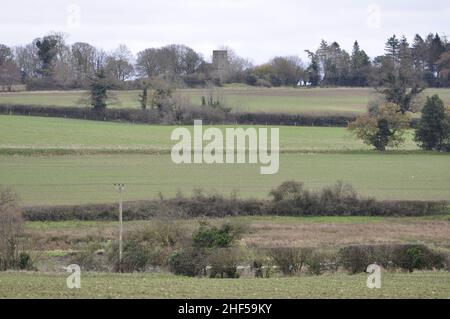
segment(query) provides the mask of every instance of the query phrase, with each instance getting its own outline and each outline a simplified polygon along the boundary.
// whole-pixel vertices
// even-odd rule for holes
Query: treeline
[[[159,76],[179,87],[202,87],[213,84],[218,85],[225,83],[245,83],[249,85],[269,87],[274,86],[296,86],[300,84],[311,86],[366,86],[375,85],[382,74],[393,69],[399,69],[402,74],[414,81],[419,80],[429,87],[450,87],[450,45],[446,38],[434,33],[424,38],[417,34],[411,43],[404,37],[398,38],[394,35],[385,44],[386,54],[371,59],[356,41],[350,54],[336,42],[329,43],[323,40],[317,50],[307,50],[309,61],[304,62],[298,56],[276,57],[261,65],[254,65],[248,60],[237,55],[233,50],[228,48],[228,71],[219,77],[212,67],[200,53],[184,45],[170,45],[159,48],[148,48],[134,55],[124,44],[111,52],[106,52],[88,43],[80,42],[69,45],[62,34],[49,34],[26,45],[13,48],[0,44],[0,87],[4,90],[12,90],[16,84],[25,84],[28,89],[85,89],[89,87],[92,78],[100,71],[104,72],[112,88],[121,89],[142,88],[142,80]]]

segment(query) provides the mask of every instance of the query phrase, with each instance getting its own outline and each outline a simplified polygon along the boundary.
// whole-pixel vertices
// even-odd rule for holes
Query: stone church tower
[[[212,63],[215,74],[222,80],[227,76],[229,69],[229,67],[228,54],[226,50],[214,50],[213,53],[213,58]]]

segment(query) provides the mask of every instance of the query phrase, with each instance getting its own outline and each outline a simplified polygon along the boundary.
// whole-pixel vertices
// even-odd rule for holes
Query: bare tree
[[[151,77],[159,75],[180,76],[195,73],[203,62],[202,56],[192,49],[184,45],[169,45],[161,48],[150,48],[138,53],[137,62],[137,68],[139,75],[147,77]]]
[[[121,44],[109,57],[107,57],[106,63],[106,67],[107,71],[111,74],[114,79],[124,82],[125,81],[131,79],[134,74],[134,69],[133,62],[134,58],[132,52],[128,49],[126,45]]]
[[[14,84],[20,83],[21,75],[20,71],[18,67],[14,61],[14,57],[11,49],[3,44],[0,44],[0,86],[4,88],[1,89],[4,90],[11,91]]]
[[[18,245],[19,239],[23,232],[23,221],[22,216],[17,204],[17,198],[14,192],[9,189],[0,186],[0,270],[5,270],[10,268],[14,268],[18,258]]]
[[[12,91],[14,86],[15,85],[20,83],[21,79],[21,73],[14,61],[6,61],[6,62],[0,65],[0,85],[4,91]]]

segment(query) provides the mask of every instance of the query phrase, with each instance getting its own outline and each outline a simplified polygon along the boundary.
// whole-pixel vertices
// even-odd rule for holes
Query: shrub
[[[294,275],[299,272],[300,272],[307,259],[308,259],[311,253],[311,249],[293,248],[275,248],[270,250],[270,256],[274,262],[280,269],[283,274],[288,275]]]
[[[349,124],[348,129],[366,144],[375,147],[376,150],[381,151],[385,151],[387,147],[397,147],[404,142],[404,131],[408,128],[411,121],[410,117],[400,112],[400,107],[392,103],[386,103],[374,109],[370,113],[359,116],[356,121]]]
[[[393,255],[393,251],[396,246],[394,245],[382,245],[380,246],[374,246],[373,251],[373,262],[375,262],[379,265],[385,269],[389,269],[393,267],[394,266],[392,261]]]
[[[169,270],[176,275],[180,275],[192,277],[200,276],[206,274],[207,260],[206,256],[202,250],[192,247],[189,247],[179,250],[173,252],[169,258]]]
[[[221,248],[213,251],[209,257],[208,260],[211,267],[210,272],[210,278],[239,278],[238,267],[243,258],[241,253],[235,249],[225,248]]]
[[[17,204],[17,195],[10,189],[0,186],[0,271],[1,271],[13,268],[17,268],[19,261],[20,263],[19,248],[19,244],[20,238],[23,234],[23,221],[20,209]]]
[[[187,240],[187,236],[186,232],[182,226],[177,222],[168,218],[153,218],[151,224],[145,226],[144,228],[138,229],[128,236],[131,238],[139,242],[144,242],[154,247],[171,248],[175,247],[181,244]]]
[[[270,258],[258,258],[254,260],[252,264],[252,268],[254,272],[256,278],[271,278],[273,274],[273,266],[271,261]]]
[[[350,215],[355,212],[360,211],[360,202],[358,194],[352,186],[341,181],[338,181],[335,185],[329,186],[322,189],[319,196],[319,202],[320,210],[328,214],[343,215]]]
[[[318,210],[318,202],[316,194],[313,193],[305,189],[303,183],[293,181],[289,181],[282,184],[278,187],[269,192],[273,199],[272,205],[270,209],[271,214],[278,215],[288,215],[292,216],[313,215],[317,214]]]
[[[219,228],[202,225],[198,231],[194,233],[192,238],[194,246],[198,248],[227,248],[231,246],[240,235],[241,232],[239,228],[233,226],[232,224],[226,223]]]
[[[114,243],[111,247],[109,247],[108,259],[112,266],[114,271],[119,272],[126,272],[143,271],[148,266],[150,257],[150,252],[145,246],[138,242],[134,240],[128,240],[123,242],[123,249],[122,260],[120,263],[119,256],[119,247],[118,243]]]
[[[82,270],[87,271],[94,271],[103,270],[100,261],[96,258],[97,256],[96,252],[99,250],[100,246],[91,244],[81,251],[76,253],[71,259],[71,264],[79,265]]]
[[[326,271],[334,272],[338,270],[338,266],[337,255],[334,253],[328,252],[313,251],[308,257],[305,262],[308,269],[308,273],[315,275],[320,275]]]
[[[21,270],[28,270],[28,271],[32,270],[36,270],[36,268],[34,265],[34,263],[31,257],[28,253],[22,252],[20,252],[17,261],[17,268]]]
[[[366,272],[367,267],[376,261],[373,259],[374,251],[374,246],[350,246],[340,249],[339,254],[339,262],[345,270],[346,270],[351,274]]]
[[[393,265],[402,269],[412,272],[415,270],[423,270],[440,269],[444,268],[445,259],[443,255],[435,252],[423,245],[401,245],[394,248],[392,254],[392,259]]]

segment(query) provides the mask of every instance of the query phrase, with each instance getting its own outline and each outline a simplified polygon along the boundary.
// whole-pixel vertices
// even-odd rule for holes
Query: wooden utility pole
[[[119,194],[119,270],[122,271],[122,265],[123,245],[123,196],[122,194],[125,188],[125,184],[114,184],[114,185],[116,189]]]

